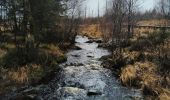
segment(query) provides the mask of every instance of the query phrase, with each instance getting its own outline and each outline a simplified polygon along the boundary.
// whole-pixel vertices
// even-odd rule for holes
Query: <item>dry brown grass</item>
[[[28,65],[17,67],[18,68],[13,68],[13,66],[9,67],[11,68],[3,69],[3,67],[4,66],[0,66],[1,67],[2,67],[2,69],[0,71],[0,72],[4,74],[1,74],[1,76],[5,76],[8,80],[13,81],[20,84],[29,82],[32,79],[29,79],[33,76],[31,75],[35,75],[36,78],[36,74],[43,74],[44,67],[41,67],[44,65],[30,64],[26,64]],[[49,53],[47,54],[50,54],[56,57],[56,58],[64,55],[62,51],[61,51],[59,47],[51,44],[52,45],[41,45],[41,50],[45,50],[44,51]],[[0,50],[0,59],[2,59],[2,58],[6,53],[6,51],[1,49]]]
[[[28,82],[28,75],[29,71],[28,68],[24,67],[21,68],[17,70],[18,71],[12,70],[8,71],[8,74],[7,75],[9,79],[14,81],[18,83],[21,83]]]
[[[163,89],[163,91],[159,96],[159,100],[170,100],[170,89]]]
[[[160,19],[161,20],[156,19],[152,19],[154,20],[143,20],[138,22],[137,25],[148,26],[152,25],[153,26],[169,26],[170,24],[170,20]],[[135,29],[134,30],[134,35],[133,39],[136,40],[141,37],[146,37],[154,32],[157,32],[161,30],[157,29],[154,29],[140,28],[141,29],[137,28]]]
[[[170,25],[169,22],[170,24],[170,20],[162,19],[158,20],[160,19],[154,19],[152,20],[143,20],[138,22],[137,24],[140,25],[147,25],[145,26],[150,25],[160,26],[165,25],[167,26]]]
[[[39,64],[35,62],[29,63],[25,65],[19,66],[18,67],[10,66],[8,68],[1,65],[0,66],[0,95],[12,90],[13,89],[15,89],[25,85],[32,84],[36,84],[43,78],[52,71],[55,70],[57,64],[58,64],[58,61],[62,61],[62,57],[65,57],[63,52],[61,50],[57,45],[47,44],[41,44],[40,47],[40,51],[41,51],[46,54],[47,54],[47,56],[46,61],[47,59],[49,60],[48,67],[45,66],[43,62],[43,64],[39,63]],[[5,49],[0,49],[0,62],[4,61],[3,60],[4,55],[7,54],[7,50]],[[42,54],[38,59],[44,59],[45,56],[46,58],[46,55]],[[6,47],[10,49],[13,46],[7,45],[3,45]],[[16,59],[11,55],[9,55],[13,57],[10,57]],[[44,60],[42,61],[46,63]],[[8,59],[7,62],[8,64]],[[55,67],[53,67],[54,65]],[[57,59],[57,62],[56,61]]]
[[[133,65],[128,65],[124,68],[122,68],[121,74],[120,78],[123,84],[127,85],[127,84],[131,85],[133,83],[129,84],[129,82],[132,82],[136,80],[134,79],[138,79],[136,78],[140,79],[141,82],[140,83],[144,85],[149,85],[151,83],[156,81],[159,77],[155,78],[155,76],[158,76],[154,73],[156,73],[156,67],[155,67],[156,65],[150,62],[143,62],[145,63],[139,62],[137,62]],[[134,83],[134,84],[139,85],[139,84]]]
[[[4,56],[6,53],[6,51],[2,49],[0,49],[0,58]]]
[[[62,50],[61,52],[61,50],[58,46],[51,44],[47,45],[41,45],[41,48],[50,54],[51,54],[57,57],[65,55],[64,54]]]
[[[159,74],[158,73],[158,67],[154,63],[147,61],[145,62],[137,62],[133,65],[128,65],[124,67],[126,68],[122,68],[121,75],[120,73],[120,78],[123,84],[127,86],[135,86],[140,87],[145,95],[152,95],[156,96],[155,98],[159,97],[159,100],[169,100],[170,96],[170,89],[168,88],[165,89],[165,86],[162,85],[163,81],[164,81],[162,76]]]
[[[143,62],[137,62],[136,61],[135,66],[138,70],[138,71],[142,72],[143,70],[143,72],[147,71],[151,73],[151,72],[155,73],[157,71],[157,67],[154,63],[147,61]]]
[[[90,37],[96,38],[100,38],[104,36],[105,37],[110,38],[111,38],[110,36],[112,35],[110,34],[106,34],[108,33],[112,33],[111,31],[113,30],[109,30],[109,32],[103,33],[101,29],[100,25],[96,24],[92,24],[90,25],[82,25],[80,28],[80,33],[84,35],[86,35]],[[161,20],[157,19],[152,19],[154,20],[143,20],[138,22],[137,25],[142,25],[147,26],[151,25],[156,26],[166,26],[164,25],[169,26],[170,24],[169,25],[170,21],[170,20],[160,19]],[[136,40],[140,37],[146,37],[150,34],[156,31],[159,31],[159,29],[155,30],[156,29],[150,29],[143,28],[139,29],[134,29],[134,37],[132,37]]]
[[[14,82],[18,84],[22,84],[27,83],[31,80],[30,77],[31,79],[31,75],[35,75],[36,78],[36,74],[33,74],[36,72],[43,69],[42,68],[40,65],[31,65],[27,66],[26,64],[26,66],[18,68],[19,69],[3,69],[2,68],[1,73],[5,74],[2,76],[6,76],[6,80],[7,79]]]
[[[41,71],[45,71],[42,66],[38,65],[30,65],[28,66],[24,66],[17,69],[5,69],[1,68],[0,72],[0,76],[4,78],[4,79],[1,80],[0,85],[0,95],[12,90],[13,89],[15,89],[25,85],[28,84],[32,83],[34,79],[34,81],[35,83],[42,79],[42,76],[43,78],[45,74]]]
[[[126,61],[125,62],[130,60],[134,61],[134,64],[128,63],[121,69],[120,78],[120,79],[124,85],[129,86],[133,86],[142,89],[144,94],[147,95],[148,99],[146,100],[170,100],[170,76],[168,73],[167,69],[162,66],[158,60],[159,56],[163,57],[167,57],[164,61],[168,62],[166,59],[169,58],[170,58],[170,51],[169,53],[170,45],[169,40],[168,38],[164,40],[164,46],[163,43],[159,44],[155,47],[150,47],[152,48],[147,47],[147,49],[143,49],[142,52],[139,50],[135,50],[134,52],[133,49],[124,48],[124,52],[122,54]],[[156,33],[157,33],[161,30],[145,29],[141,29],[135,29],[135,32],[133,37],[131,40],[131,47],[133,46],[135,42],[137,42],[142,36],[142,38],[146,38],[155,32]],[[142,21],[138,23],[141,25],[169,25],[170,21],[164,20],[146,20],[148,21]],[[144,43],[144,44],[140,46],[143,48],[147,45],[144,41],[140,43]],[[165,72],[161,69],[164,68],[165,70]],[[143,57],[142,58],[142,59],[139,58]],[[132,51],[128,51],[131,50],[132,50]],[[160,49],[160,53],[159,51]]]
[[[129,50],[125,49],[122,56],[123,56],[124,59],[128,58],[129,59],[134,61],[137,60],[140,54],[139,52],[135,51],[130,52]]]
[[[136,73],[137,75],[136,70],[133,66],[129,65],[127,66],[125,66],[127,67],[122,69],[120,78],[123,84],[127,86],[130,85],[131,86],[133,81],[136,79]]]
[[[96,24],[92,24],[90,25],[85,25],[81,26],[80,31],[81,34],[83,35],[87,35],[88,37],[97,38],[101,38],[102,34],[101,30],[100,29],[100,25]]]
[[[149,35],[156,31],[160,31],[159,30],[149,29],[144,29],[146,28],[136,29],[138,28],[134,29],[134,37],[132,37],[136,39],[136,40],[141,37],[148,37],[148,35]]]

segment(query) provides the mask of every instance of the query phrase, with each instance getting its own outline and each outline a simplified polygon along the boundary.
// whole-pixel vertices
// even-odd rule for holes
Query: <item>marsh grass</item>
[[[39,49],[33,49],[29,50],[25,48],[20,48],[20,50],[16,49],[18,48],[7,49],[9,50],[4,49],[0,49],[1,54],[0,57],[0,77],[4,77],[3,78],[0,83],[0,94],[5,92],[10,91],[15,88],[30,84],[38,84],[42,78],[47,77],[45,76],[53,71],[57,70],[59,62],[60,63],[66,61],[67,58],[66,57],[57,45],[51,44],[41,44]]]
[[[87,25],[81,26],[80,30],[79,30],[81,34],[82,32],[82,35],[87,35],[88,37],[97,38],[101,38],[102,34],[102,31],[100,29],[100,25],[98,24],[90,24],[92,25]]]
[[[169,30],[165,31],[166,32],[159,30],[142,30],[141,28],[141,34],[138,29],[139,33],[135,33],[133,37],[130,40],[130,46],[128,47],[123,48],[122,58],[118,61],[123,61],[124,65],[120,66],[119,66],[121,70],[120,69],[119,77],[123,85],[130,87],[133,87],[140,88],[143,92],[146,97],[146,100],[147,100],[147,98],[152,100],[169,100],[170,96],[170,73],[169,67],[170,61],[170,40],[170,34]],[[113,67],[114,66],[116,62],[113,63]],[[117,58],[113,58],[113,62],[115,59]],[[132,63],[127,63],[130,62]]]

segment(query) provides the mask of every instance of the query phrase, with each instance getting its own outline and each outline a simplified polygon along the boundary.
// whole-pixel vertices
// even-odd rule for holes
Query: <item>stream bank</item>
[[[122,86],[120,82],[116,79],[111,70],[105,68],[100,64],[102,63],[99,59],[103,56],[110,55],[110,53],[107,49],[99,48],[98,47],[99,44],[95,42],[91,43],[86,42],[90,40],[86,37],[78,36],[76,38],[76,44],[74,44],[82,49],[76,50],[72,50],[68,51],[67,56],[67,60],[64,64],[60,64],[60,72],[56,72],[54,79],[50,81],[47,85],[43,84],[35,87],[30,87],[22,90],[18,92],[18,91],[6,96],[5,100],[7,99],[7,100],[12,98],[12,100],[21,100],[25,98],[29,98],[29,100],[135,100],[133,99],[142,100],[142,94],[140,90],[127,88]]]

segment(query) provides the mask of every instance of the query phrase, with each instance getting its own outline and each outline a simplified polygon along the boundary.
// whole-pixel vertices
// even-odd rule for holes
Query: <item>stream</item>
[[[60,65],[61,69],[62,69],[60,73],[57,73],[55,78],[46,85],[41,85],[37,87],[32,88],[25,90],[24,89],[25,93],[38,91],[38,95],[37,93],[36,96],[32,94],[29,97],[34,96],[34,100],[143,100],[141,91],[139,90],[127,88],[122,86],[120,82],[116,79],[111,70],[104,68],[101,65],[101,61],[98,59],[104,56],[109,55],[110,53],[107,49],[99,48],[98,47],[98,43],[94,42],[92,43],[88,43],[86,42],[90,40],[86,37],[78,36],[76,38],[76,46],[80,47],[82,49],[80,50],[71,50],[67,53],[68,61]]]

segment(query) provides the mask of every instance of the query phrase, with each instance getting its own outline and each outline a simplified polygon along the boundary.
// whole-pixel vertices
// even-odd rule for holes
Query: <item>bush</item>
[[[164,43],[164,42],[170,35],[170,33],[168,32],[162,33],[160,30],[159,32],[155,32],[153,33],[147,37],[140,37],[137,42],[132,43],[131,50],[135,50],[139,51],[155,47],[155,46],[160,44],[163,43]]]
[[[2,59],[0,64],[4,67],[9,68],[13,67],[17,67],[24,66],[28,64],[38,64],[46,66],[50,66],[61,62],[66,60],[66,57],[64,55],[60,57],[56,57],[56,56],[49,53],[43,50],[39,49],[31,49],[22,48],[18,49],[11,49]]]
[[[164,32],[164,33],[161,31],[157,32],[155,32],[151,34],[148,38],[148,40],[150,40],[151,41],[153,45],[157,45],[163,43],[165,40],[166,39],[170,36],[170,32]]]
[[[133,43],[132,42],[132,46],[130,48],[131,51],[135,50],[138,51],[145,50],[147,48],[152,47],[152,44],[150,40],[146,38],[142,37],[140,38],[139,39],[139,40]]]
[[[33,50],[29,51],[23,48],[19,49],[20,50],[16,49],[11,49],[2,59],[2,63],[1,61],[2,66],[7,67],[14,67],[23,66],[36,60],[37,60],[36,58],[38,55],[37,50]]]

